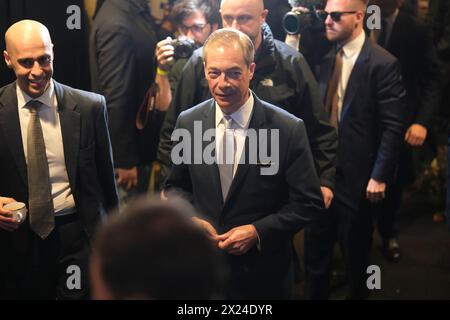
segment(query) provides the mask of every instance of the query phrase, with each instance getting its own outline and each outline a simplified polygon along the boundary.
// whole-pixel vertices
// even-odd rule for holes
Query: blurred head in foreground
[[[215,249],[206,236],[191,220],[193,210],[189,203],[179,199],[172,201],[163,201],[156,199],[141,199],[127,206],[125,210],[119,214],[113,214],[111,219],[98,230],[93,247],[93,253],[91,261],[91,273],[92,295],[93,299],[202,299],[221,298],[220,292],[223,282],[223,275],[222,262]]]

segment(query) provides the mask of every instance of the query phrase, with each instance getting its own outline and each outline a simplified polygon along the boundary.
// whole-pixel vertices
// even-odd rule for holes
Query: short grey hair
[[[215,47],[220,46],[227,47],[231,47],[237,44],[242,50],[244,54],[244,60],[247,66],[249,66],[254,62],[255,50],[253,43],[249,37],[245,34],[237,30],[229,28],[226,28],[217,30],[210,35],[206,41],[203,48],[203,59],[206,64],[206,59],[207,53],[210,47]]]

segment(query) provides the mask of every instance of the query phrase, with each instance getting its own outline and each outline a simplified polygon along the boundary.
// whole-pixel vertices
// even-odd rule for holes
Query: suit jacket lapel
[[[65,162],[69,180],[73,193],[76,185],[78,155],[80,144],[80,114],[76,110],[77,104],[62,86],[62,85],[54,81],[56,95],[58,103],[58,107],[63,143]]]
[[[25,185],[27,185],[27,171],[20,124],[19,118],[17,97],[16,90],[16,82],[14,82],[6,89],[0,101],[0,126],[3,132],[6,141],[10,151],[18,168],[19,173]]]
[[[366,63],[369,58],[370,50],[370,41],[366,35],[366,38],[360,53],[353,68],[353,69],[348,81],[343,103],[340,120],[342,122],[345,117],[347,111],[353,100],[355,96],[358,91],[359,86],[367,81],[367,77],[365,76],[367,69],[367,65]]]

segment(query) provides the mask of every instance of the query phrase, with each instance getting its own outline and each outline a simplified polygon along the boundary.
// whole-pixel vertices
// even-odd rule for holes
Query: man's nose
[[[190,39],[194,40],[195,37],[194,36],[193,32],[191,28],[189,28],[187,33],[186,36]]]
[[[237,19],[233,19],[232,23],[231,24],[231,28],[238,30],[240,30],[240,26],[237,21]]]
[[[335,22],[331,19],[331,15],[327,15],[326,19],[325,20],[325,25],[330,26]]]
[[[230,86],[229,80],[228,77],[227,78],[225,71],[224,74],[223,72],[219,78],[219,87],[221,88],[225,88]]]

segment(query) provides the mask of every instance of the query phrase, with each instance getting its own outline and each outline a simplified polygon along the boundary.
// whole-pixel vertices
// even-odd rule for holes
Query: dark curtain
[[[1,46],[2,53],[5,48],[4,35],[8,27],[15,22],[24,19],[29,19],[36,20],[46,25],[50,32],[54,46],[55,57],[54,68],[54,79],[60,82],[81,89],[90,90],[88,50],[88,36],[89,32],[88,28],[86,12],[84,8],[83,0],[0,0],[0,20]],[[77,5],[81,10],[81,29],[69,30],[66,25],[66,21],[71,16],[65,12],[70,5]],[[3,61],[0,65],[0,87],[15,80],[14,73],[6,67]]]

